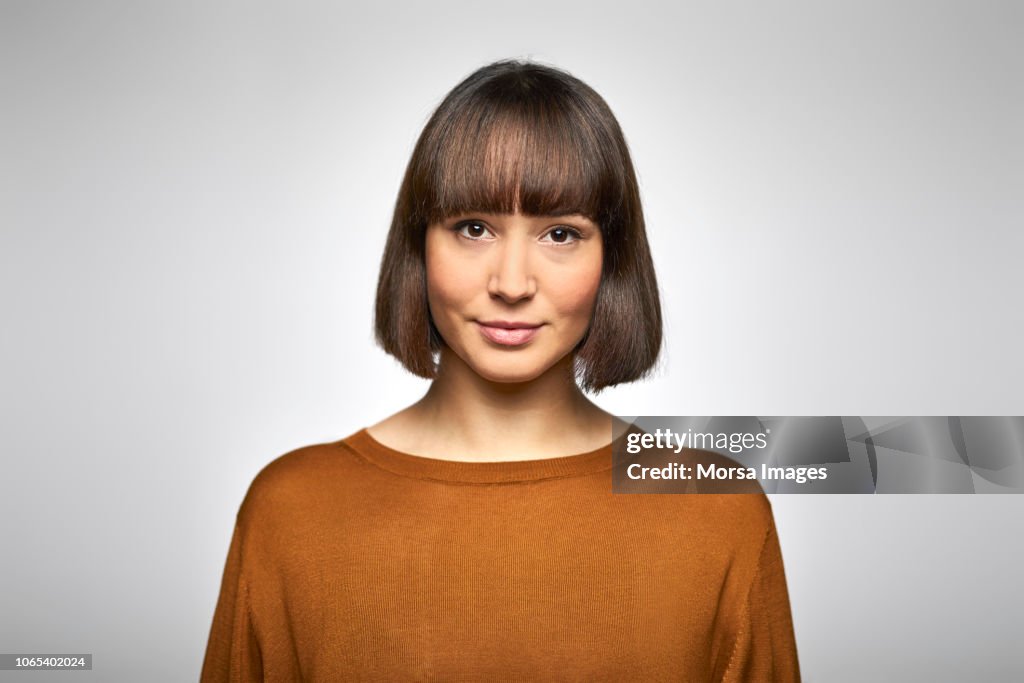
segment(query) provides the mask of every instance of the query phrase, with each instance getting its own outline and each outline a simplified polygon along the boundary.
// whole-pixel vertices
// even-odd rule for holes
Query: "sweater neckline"
[[[612,442],[589,452],[544,459],[482,462],[446,460],[407,453],[388,447],[371,436],[366,427],[338,443],[347,446],[368,461],[380,468],[399,475],[421,479],[474,484],[493,484],[526,482],[579,476],[612,469]]]

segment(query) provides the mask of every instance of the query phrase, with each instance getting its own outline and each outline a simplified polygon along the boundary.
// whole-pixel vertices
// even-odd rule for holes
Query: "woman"
[[[612,495],[611,488],[613,418],[582,393],[641,378],[654,366],[661,344],[661,313],[635,176],[623,135],[607,104],[587,85],[560,70],[507,60],[479,69],[447,95],[419,137],[399,193],[380,273],[375,322],[378,342],[410,371],[433,381],[419,402],[339,442],[306,447],[277,458],[255,478],[239,511],[203,669],[202,680],[382,680],[791,681],[799,678],[782,562],[769,504],[763,495]]]

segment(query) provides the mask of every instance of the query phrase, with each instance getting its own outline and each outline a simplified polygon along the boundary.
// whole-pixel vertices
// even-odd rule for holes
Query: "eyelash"
[[[565,232],[573,238],[571,241],[563,242],[550,242],[557,246],[566,246],[583,239],[583,236],[581,232],[569,226],[558,226],[544,234],[547,236],[556,231],[561,230]],[[491,230],[479,221],[464,221],[458,223],[453,227],[453,231],[460,236],[471,241],[484,241],[483,237],[474,237],[463,234],[463,230],[470,226],[480,226],[489,231]]]

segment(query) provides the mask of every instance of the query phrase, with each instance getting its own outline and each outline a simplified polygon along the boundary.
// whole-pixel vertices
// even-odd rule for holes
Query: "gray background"
[[[92,652],[92,673],[0,674],[4,680],[184,681],[198,677],[235,512],[252,477],[269,460],[300,445],[339,439],[415,400],[426,387],[372,345],[370,322],[376,270],[399,181],[416,135],[445,92],[476,67],[501,57],[529,57],[566,68],[596,87],[620,118],[639,173],[667,320],[667,349],[656,379],[603,393],[598,402],[613,413],[641,415],[1023,415],[1021,354],[1022,132],[1021,3],[1004,2],[439,2],[358,7],[353,3],[0,1],[0,8],[0,288],[2,292],[0,652]],[[1024,497],[994,496],[774,496],[806,681],[1000,681],[1023,675],[1024,590],[1019,579],[1024,547]]]

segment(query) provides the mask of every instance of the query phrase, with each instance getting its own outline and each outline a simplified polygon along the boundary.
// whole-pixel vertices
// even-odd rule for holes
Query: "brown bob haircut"
[[[601,280],[589,330],[574,351],[574,368],[579,387],[592,391],[642,378],[654,368],[662,343],[662,320],[658,290],[646,234],[637,180],[624,136],[609,106],[591,87],[562,70],[530,62],[502,60],[478,69],[456,86],[435,110],[416,143],[400,189],[380,268],[375,309],[375,336],[380,346],[416,375],[432,379],[438,372],[434,354],[444,345],[430,315],[426,291],[425,240],[427,226],[465,212],[520,213],[533,216],[585,215],[601,229],[604,256]]]

